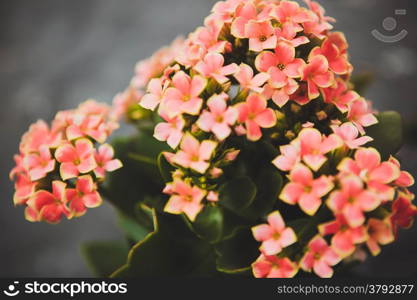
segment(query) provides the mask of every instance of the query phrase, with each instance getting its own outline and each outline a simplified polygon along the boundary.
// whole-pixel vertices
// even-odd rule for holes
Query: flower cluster
[[[58,223],[64,216],[68,218],[78,217],[86,213],[87,208],[98,207],[102,201],[101,197],[97,190],[97,184],[105,178],[106,172],[111,172],[121,167],[121,162],[113,158],[114,154],[113,148],[105,142],[108,137],[118,126],[111,116],[110,108],[91,99],[79,105],[77,109],[58,112],[51,126],[40,120],[30,126],[29,130],[23,136],[19,148],[20,152],[15,157],[16,165],[10,173],[10,178],[15,181],[14,205],[25,205],[25,213],[26,219],[33,222],[44,221],[51,223]]]
[[[366,244],[372,254],[377,255],[382,245],[392,242],[398,228],[410,226],[417,210],[412,203],[414,196],[406,189],[415,182],[410,174],[400,170],[400,163],[393,157],[383,162],[377,150],[364,146],[373,139],[366,135],[366,128],[378,122],[368,101],[355,92],[349,81],[353,68],[348,59],[348,44],[342,32],[332,32],[334,19],[325,15],[324,9],[316,2],[305,0],[307,8],[293,1],[247,0],[227,0],[216,3],[203,25],[190,34],[185,40],[177,40],[170,46],[159,51],[151,58],[138,64],[134,84],[137,89],[147,86],[144,95],[136,98],[142,107],[156,112],[163,120],[154,127],[154,138],[166,142],[174,151],[164,153],[166,160],[176,168],[164,191],[170,197],[165,207],[165,212],[185,215],[193,222],[205,205],[219,205],[219,187],[222,182],[224,168],[238,158],[241,149],[235,149],[236,139],[254,142],[263,141],[279,149],[279,154],[271,163],[287,178],[276,202],[299,207],[303,213],[320,223],[308,225],[316,230],[303,244],[297,231],[284,223],[285,211],[274,210],[267,216],[268,223],[252,227],[254,238],[260,242],[260,256],[252,266],[255,277],[293,277],[301,269],[307,272],[314,271],[319,277],[332,277],[332,267],[361,249]],[[327,217],[320,218],[322,210]],[[298,244],[300,250],[292,251]]]

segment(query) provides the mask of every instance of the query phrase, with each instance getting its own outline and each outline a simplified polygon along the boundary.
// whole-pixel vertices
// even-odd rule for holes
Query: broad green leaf
[[[163,187],[163,183],[156,162],[157,157],[166,147],[161,143],[145,133],[140,133],[138,135],[126,138],[117,138],[112,143],[115,149],[115,157],[119,158],[123,164],[123,168],[109,174],[104,185],[104,193],[107,199],[112,203],[126,215],[134,215],[135,208],[138,202],[144,201],[146,197],[151,197],[159,196]],[[154,160],[155,163],[149,163]]]
[[[242,211],[251,205],[255,198],[257,193],[256,185],[253,182],[249,177],[240,177],[227,182],[220,187],[219,192],[219,203],[225,207],[237,213]]]
[[[237,272],[242,269],[249,268],[259,255],[259,243],[254,239],[250,227],[246,228],[241,228],[236,231],[234,235],[215,245],[216,252],[218,253],[217,265],[217,269],[220,271],[230,273]]]
[[[128,254],[129,248],[125,242],[115,242],[89,242],[81,245],[81,252],[89,267],[95,276],[102,277],[106,277],[113,273],[114,271],[125,263]]]
[[[219,241],[222,237],[224,228],[224,216],[223,209],[219,206],[214,206],[206,205],[202,211],[198,215],[194,222],[187,221],[189,224],[191,229],[200,237],[210,242],[215,242]]]
[[[211,246],[207,242],[200,239],[190,230],[181,217],[172,215],[158,214],[154,209],[154,232],[150,233],[130,250],[127,263],[112,275],[114,277],[144,277],[167,276],[190,276],[194,274],[210,274],[215,272],[215,268],[214,263],[210,263],[209,257],[213,251]]]
[[[370,127],[366,128],[366,134],[372,137],[375,140],[365,146],[375,147],[381,154],[381,156],[385,159],[389,157],[389,155],[393,155],[397,153],[401,147],[403,142],[403,132],[402,119],[400,114],[394,111],[388,111],[377,114],[377,118],[379,123]]]
[[[245,216],[251,219],[256,219],[265,215],[272,211],[274,205],[278,200],[278,196],[281,191],[283,183],[282,176],[278,170],[271,166],[272,167],[266,167],[261,169],[257,176],[254,180],[257,187],[257,192],[256,197],[250,206],[245,209],[243,213]]]
[[[159,171],[162,177],[165,182],[171,182],[172,180],[172,173],[175,169],[166,159],[162,152],[158,156],[157,160]]]

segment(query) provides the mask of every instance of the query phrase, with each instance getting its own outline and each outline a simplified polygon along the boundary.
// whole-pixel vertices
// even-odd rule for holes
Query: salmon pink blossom
[[[279,82],[283,84],[288,77],[293,78],[298,78],[301,76],[300,72],[300,68],[304,66],[305,62],[299,58],[295,58],[295,48],[287,42],[279,42],[274,51],[275,52],[267,51],[262,52],[258,55],[255,61],[255,65],[258,70],[262,72],[268,72],[271,68],[275,68],[276,73],[274,82],[275,82],[277,86]]]
[[[265,85],[262,95],[268,99],[272,99],[274,103],[280,107],[282,107],[290,100],[290,96],[294,94],[297,90],[299,86],[297,82],[291,78],[287,78],[286,82],[285,82],[284,86],[278,87],[274,81],[275,79],[275,71],[278,69],[271,68],[270,73],[270,78],[269,83]]]
[[[280,253],[282,249],[296,242],[297,238],[292,228],[286,227],[281,215],[278,210],[269,214],[267,220],[269,224],[263,224],[256,226],[252,228],[252,232],[256,240],[262,242],[260,249],[263,254],[268,255],[274,255]]]
[[[279,169],[283,171],[289,171],[293,169],[301,160],[300,148],[300,144],[298,140],[293,140],[295,141],[291,143],[280,147],[280,151],[281,155],[280,155],[274,159],[272,163]]]
[[[206,77],[211,77],[215,79],[218,83],[222,84],[230,80],[227,76],[231,75],[237,72],[239,69],[238,65],[234,63],[224,66],[224,58],[222,54],[216,53],[209,53],[204,57],[203,61],[201,61],[193,68],[199,73]]]
[[[141,106],[147,109],[151,110],[155,110],[155,108],[159,105],[161,101],[164,96],[164,93],[168,86],[169,82],[160,78],[154,78],[150,80],[150,81],[147,88],[147,92],[141,99],[139,103]]]
[[[170,118],[165,114],[161,112],[160,115],[167,122],[163,122],[156,124],[154,131],[154,137],[160,141],[166,141],[169,146],[174,149],[179,145],[184,134],[183,129],[185,125],[185,122],[182,116],[177,116]]]
[[[201,202],[206,195],[206,191],[203,190],[196,186],[192,186],[192,185],[180,179],[175,179],[173,183],[169,184],[165,189],[165,193],[171,194],[171,196],[166,205],[163,211],[174,214],[179,214],[183,213],[192,221],[194,221],[198,213],[202,210],[203,206]]]
[[[26,219],[33,222],[38,221],[46,221],[49,223],[58,223],[61,219],[63,215],[70,218],[71,214],[67,206],[67,200],[65,192],[66,188],[66,183],[59,181],[52,181],[52,193],[44,190],[39,190],[31,197],[27,203],[26,214]]]
[[[284,187],[279,197],[280,199],[289,204],[293,205],[297,203],[304,212],[309,215],[314,215],[322,203],[321,198],[327,194],[333,189],[334,185],[331,177],[328,177],[324,175],[316,179],[313,178],[313,174],[309,168],[301,164],[297,164],[292,170],[289,175],[290,182]]]
[[[265,49],[272,49],[276,47],[277,41],[277,36],[273,33],[275,33],[274,29],[270,21],[262,21],[250,20],[245,26],[245,35],[249,40],[249,50],[259,52]]]
[[[359,131],[356,126],[352,123],[350,121],[339,126],[337,125],[332,125],[331,127],[334,133],[339,136],[345,145],[350,149],[356,149],[373,140],[371,137],[367,136],[359,136]]]
[[[306,81],[308,85],[308,97],[310,100],[318,98],[320,94],[319,88],[327,88],[334,84],[334,75],[329,69],[328,62],[326,58],[322,55],[316,55],[309,58],[309,63],[301,68],[302,75],[301,80]]]
[[[228,95],[213,95],[207,102],[208,110],[203,111],[200,117],[197,121],[197,125],[204,131],[209,132],[213,132],[219,140],[223,140],[231,134],[231,130],[230,126],[234,125],[236,121],[238,116],[238,110],[234,107],[228,107],[226,100]]]
[[[367,239],[366,244],[372,255],[376,256],[380,253],[381,249],[380,250],[380,245],[386,245],[393,242],[395,239],[394,235],[390,221],[386,219],[382,220],[371,218],[368,222],[368,232],[369,238]]]
[[[200,97],[200,95],[206,87],[206,79],[197,75],[192,78],[183,71],[179,71],[173,76],[172,81],[173,87],[168,88],[165,92],[162,103],[163,111],[171,118],[182,113],[186,113],[192,115],[197,115],[200,111],[203,101]]]
[[[247,97],[246,102],[237,104],[237,108],[239,113],[238,121],[245,124],[247,137],[250,141],[255,141],[259,140],[262,136],[261,128],[269,128],[273,127],[276,123],[276,116],[273,110],[267,107],[267,103],[265,99],[261,95],[257,94],[252,94]]]
[[[239,66],[239,70],[234,74],[234,76],[238,82],[239,82],[241,87],[246,90],[251,90],[255,92],[262,93],[263,89],[262,87],[267,80],[269,79],[269,75],[266,73],[259,73],[254,76],[254,73],[252,69],[249,65],[243,63]]]
[[[69,189],[66,190],[66,197],[70,204],[69,205],[71,212],[77,217],[81,216],[85,214],[88,208],[94,208],[100,206],[102,202],[102,199],[100,195],[97,191],[97,186],[90,175],[85,175],[77,178],[75,188]]]
[[[342,258],[347,257],[354,253],[355,249],[355,245],[362,243],[366,241],[368,237],[367,232],[367,228],[363,225],[352,228],[347,221],[343,214],[336,214],[336,219],[322,224],[318,227],[320,234],[324,236],[328,235],[332,235],[331,242],[331,246],[336,253]]]
[[[30,153],[23,158],[23,163],[28,171],[31,180],[36,181],[44,177],[55,169],[55,160],[52,156],[48,146],[43,145],[39,147],[39,151]]]
[[[275,256],[269,256],[261,254],[258,258],[252,265],[252,269],[253,273],[256,278],[292,278],[298,273],[298,268],[296,264],[286,257],[282,258]]]
[[[91,141],[87,139],[80,139],[75,142],[75,146],[69,143],[65,144],[61,146],[56,150],[55,155],[57,161],[61,163],[60,168],[60,173],[63,180],[65,180],[76,177],[81,173],[84,174],[94,170],[97,166],[94,156],[94,147]]]
[[[198,140],[189,133],[186,133],[182,140],[180,145],[180,149],[175,155],[171,161],[185,168],[190,168],[199,173],[204,174],[210,166],[209,160],[213,154],[217,146],[216,142],[209,140],[205,140],[200,143]]]
[[[326,136],[322,135],[317,129],[313,128],[303,128],[299,134],[298,137],[300,144],[300,154],[304,162],[311,168],[315,171],[319,170],[322,165],[327,161],[326,155],[327,153],[336,149],[343,145],[342,140],[337,135],[333,134]]]
[[[326,242],[322,237],[316,236],[309,242],[308,247],[308,251],[305,253],[300,262],[300,266],[304,271],[311,272],[312,270],[319,276],[323,278],[329,278],[333,276],[333,270],[331,267],[339,263],[341,258],[337,255],[334,251]]]
[[[347,118],[358,127],[359,131],[363,134],[365,133],[363,127],[367,127],[378,123],[377,119],[372,112],[366,100],[362,98],[359,98],[352,102],[349,106]]]
[[[112,146],[108,144],[102,144],[98,149],[95,154],[95,159],[97,166],[94,170],[95,175],[99,178],[104,178],[107,171],[108,172],[112,172],[122,167],[122,164],[120,160],[116,159],[114,159],[114,150]]]
[[[235,18],[232,23],[231,28],[231,33],[234,37],[239,38],[247,38],[245,29],[249,21],[258,19],[257,9],[254,3],[250,1],[244,1],[241,5],[237,6],[234,12],[235,14]]]
[[[352,90],[348,90],[347,83],[340,79],[337,79],[335,85],[327,88],[322,89],[323,98],[324,102],[334,104],[343,114],[349,110],[349,105],[356,100],[360,98],[359,94]]]
[[[274,9],[270,15],[280,22],[283,32],[287,35],[293,32],[299,32],[304,29],[300,24],[311,20],[311,16],[305,9],[300,7],[298,3],[293,1],[281,1]]]
[[[350,227],[354,227],[361,226],[365,221],[365,212],[370,212],[377,208],[381,202],[378,196],[374,193],[366,189],[365,188],[363,182],[356,176],[351,176],[343,177],[340,181],[341,188],[331,193],[327,201],[327,204],[334,213],[342,213]]]
[[[392,204],[392,209],[391,222],[393,230],[396,235],[398,228],[409,228],[413,223],[414,219],[417,215],[417,208],[412,202],[414,199],[414,195],[408,192],[400,192],[397,197]]]

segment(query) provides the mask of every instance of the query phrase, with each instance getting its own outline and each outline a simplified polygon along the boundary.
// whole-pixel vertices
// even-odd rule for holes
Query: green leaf
[[[191,228],[200,238],[205,239],[211,243],[219,241],[222,237],[224,228],[224,219],[223,208],[216,206],[212,206],[206,205],[202,211],[198,215],[196,219],[193,223],[187,220]]]
[[[195,274],[210,274],[216,271],[213,263],[210,264],[210,257],[212,252],[212,248],[207,242],[200,239],[190,230],[181,217],[172,215],[159,214],[153,209],[155,231],[150,233],[130,250],[127,263],[112,275],[112,277],[144,277],[167,276],[189,276]]]
[[[172,180],[172,173],[175,169],[166,159],[162,152],[160,153],[157,159],[157,160],[159,171],[165,183],[166,182],[171,182]]]
[[[385,159],[389,157],[389,155],[393,155],[397,153],[401,147],[403,142],[403,132],[402,119],[400,114],[394,111],[388,111],[377,114],[377,118],[379,123],[370,127],[366,128],[366,133],[375,140],[370,143],[366,145],[377,149],[381,154],[381,156]]]
[[[240,228],[230,237],[215,245],[216,252],[218,253],[217,268],[220,271],[228,273],[235,273],[247,268],[249,268],[259,255],[259,243],[254,239],[250,228]]]
[[[100,277],[107,277],[112,273],[118,268],[125,263],[129,248],[125,242],[89,242],[81,245],[81,253],[94,275]]]
[[[256,219],[264,216],[269,213],[273,209],[274,205],[278,200],[278,196],[281,191],[283,183],[282,177],[279,171],[273,167],[266,167],[261,169],[257,176],[254,180],[256,184],[257,188],[257,192],[256,197],[250,206],[244,210],[244,215],[251,219]]]
[[[251,205],[255,198],[257,193],[257,189],[255,184],[253,182],[249,177],[240,177],[232,180],[222,185],[219,190],[219,203],[225,207],[237,213],[242,211]]]
[[[122,215],[124,214],[119,214],[118,220],[118,224],[120,228],[124,231],[127,237],[135,242],[137,242],[143,239],[149,232],[147,228],[140,224],[134,219],[128,216]]]
[[[104,193],[107,199],[112,203],[127,216],[133,216],[137,203],[143,201],[146,197],[152,198],[160,195],[163,188],[163,183],[156,162],[157,157],[162,150],[166,149],[166,146],[156,140],[151,136],[144,133],[141,133],[135,136],[126,138],[117,138],[112,143],[115,149],[115,157],[119,158],[123,164],[123,168],[109,174],[104,185]],[[152,161],[156,163],[149,163]]]

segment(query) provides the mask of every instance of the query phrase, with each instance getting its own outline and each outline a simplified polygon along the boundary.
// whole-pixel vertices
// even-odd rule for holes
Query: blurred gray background
[[[121,1],[101,0],[26,0],[1,0],[0,5],[0,171],[0,189],[1,193],[0,210],[0,277],[12,276],[25,277],[66,277],[91,276],[79,254],[79,246],[83,241],[120,239],[121,233],[116,225],[114,212],[108,204],[88,211],[87,215],[75,221],[65,222],[57,226],[42,224],[32,224],[24,220],[22,208],[13,209],[12,201],[13,187],[6,176],[13,165],[12,156],[17,151],[20,138],[30,124],[40,118],[50,120],[57,110],[72,108],[85,99],[91,97],[107,102],[129,82],[136,61],[147,57],[180,34],[186,34],[202,23],[215,0],[125,0]],[[379,110],[396,109],[407,118],[414,118],[417,112],[417,75],[416,0],[320,0],[330,15],[337,18],[336,29],[344,31],[350,43],[350,54],[356,71],[373,71],[376,80],[366,95]],[[417,276],[417,225],[413,230],[403,231],[397,242],[384,248],[382,254],[356,269],[358,273],[367,276],[404,277]],[[401,153],[404,168],[417,175],[417,149],[412,146],[406,146]],[[374,28],[387,35],[393,35],[406,28],[408,36],[403,40],[393,44],[382,43],[374,38],[370,33]],[[397,28],[389,32],[383,28],[383,20],[390,16],[398,20]],[[406,16],[395,16],[394,9],[407,9]]]

